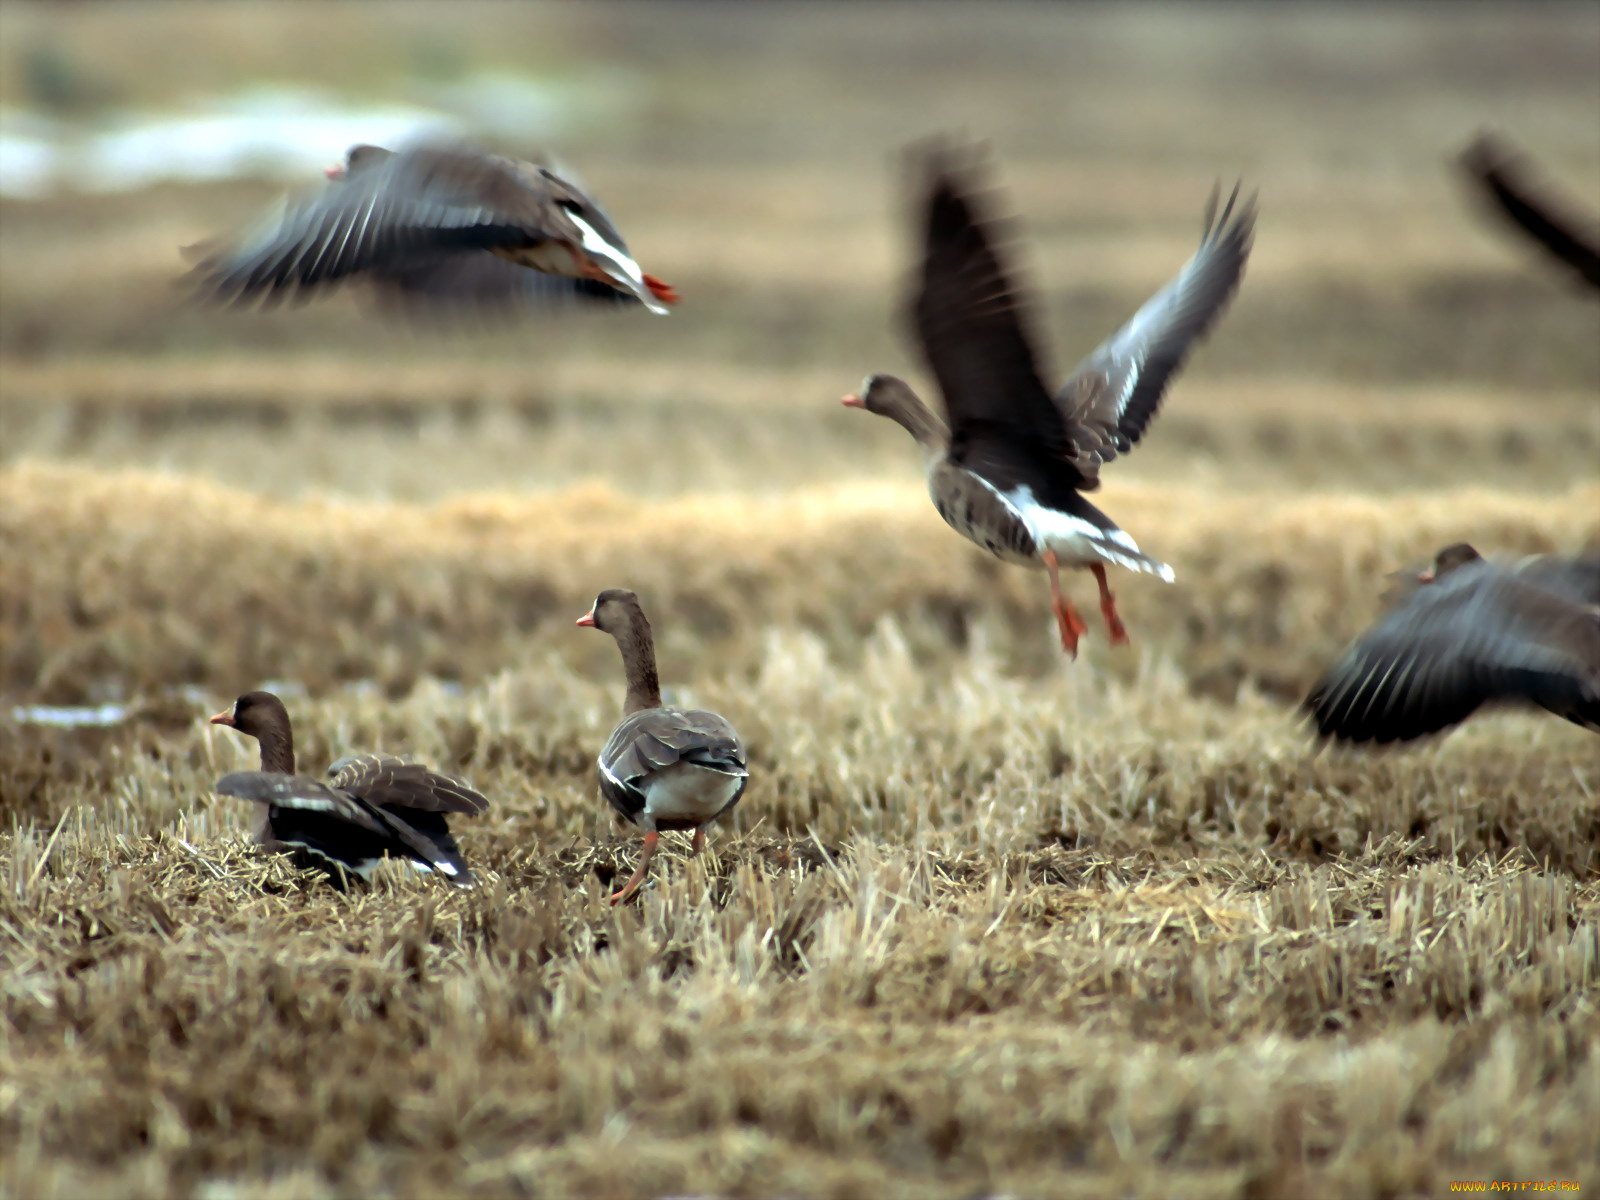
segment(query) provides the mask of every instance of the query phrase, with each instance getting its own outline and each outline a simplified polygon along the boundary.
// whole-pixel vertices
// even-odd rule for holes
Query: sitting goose
[[[1554,258],[1570,267],[1590,288],[1600,290],[1600,226],[1577,215],[1562,197],[1553,195],[1539,183],[1525,156],[1493,134],[1480,134],[1460,156],[1460,166],[1498,216],[1516,228]]]
[[[476,816],[487,810],[488,801],[464,782],[384,754],[349,755],[330,766],[326,783],[296,774],[291,723],[281,700],[271,692],[257,691],[241,695],[230,708],[209,719],[259,740],[262,769],[228,774],[215,785],[216,792],[254,801],[261,806],[255,841],[267,848],[290,854],[297,867],[321,869],[341,888],[346,872],[365,879],[384,856],[405,857],[421,870],[435,870],[459,886],[470,886],[474,879],[447,825],[446,813]]]
[[[288,296],[298,299],[346,280],[365,279],[396,298],[414,301],[442,300],[483,306],[575,300],[635,301],[661,314],[678,296],[668,284],[642,273],[619,232],[593,200],[546,166],[483,154],[460,146],[423,144],[396,152],[370,144],[352,147],[344,163],[326,171],[332,184],[318,195],[292,200],[234,247],[203,246],[192,278],[214,300],[271,303]]]
[[[1459,724],[1486,703],[1534,704],[1600,733],[1600,556],[1536,556],[1506,568],[1485,560],[1470,544],[1458,543],[1439,550],[1432,568],[1416,576],[1417,587],[1349,648],[1303,703],[1320,737],[1352,743],[1388,743],[1412,740]]]
[[[1142,307],[1128,323],[1082,362],[1053,398],[1044,384],[1024,319],[1023,298],[1004,270],[971,178],[974,169],[955,152],[936,147],[921,156],[927,179],[923,262],[909,317],[920,348],[938,384],[948,424],[926,406],[909,385],[892,375],[872,375],[843,404],[889,417],[910,432],[926,452],[929,493],[939,513],[956,531],[1004,561],[1046,569],[1063,648],[1074,657],[1085,623],[1059,588],[1059,565],[1087,567],[1097,578],[1103,615],[1114,644],[1128,641],[1104,572],[1107,563],[1172,581],[1172,568],[1141,552],[1133,540],[1081,494],[1099,487],[1099,466],[1130,450],[1158,410],[1165,388],[1195,342],[1209,330],[1235,293],[1251,248],[1255,214],[1253,199],[1235,210],[1238,187],[1216,221],[1214,193],[1199,249],[1177,276]]]
[[[611,634],[621,653],[627,684],[623,715],[597,759],[601,794],[624,819],[645,829],[643,853],[632,877],[610,899],[614,905],[632,897],[644,881],[659,840],[659,830],[694,830],[692,849],[697,854],[704,845],[706,826],[739,802],[748,782],[745,751],[731,723],[715,713],[662,706],[651,628],[635,592],[608,588],[597,596],[591,609],[575,623]]]

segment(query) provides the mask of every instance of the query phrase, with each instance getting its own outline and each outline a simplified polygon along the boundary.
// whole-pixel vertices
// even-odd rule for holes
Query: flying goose
[[[1562,196],[1553,195],[1539,182],[1526,157],[1495,135],[1483,132],[1460,155],[1460,165],[1498,215],[1541,246],[1549,254],[1569,267],[1592,288],[1600,290],[1600,226],[1575,214]]]
[[[1351,743],[1388,743],[1412,740],[1457,725],[1486,703],[1534,704],[1600,733],[1600,556],[1537,556],[1505,568],[1490,562],[1465,542],[1439,550],[1432,567],[1416,577],[1417,586],[1347,650],[1303,703],[1320,737]]]
[[[320,193],[290,200],[235,245],[204,245],[192,276],[201,293],[215,300],[272,304],[286,297],[301,299],[345,281],[365,280],[395,300],[485,306],[583,301],[638,303],[659,314],[679,297],[669,285],[640,271],[619,231],[590,197],[546,166],[490,155],[456,145],[424,144],[397,151],[370,145],[352,146],[343,163],[327,169],[330,185]]]
[[[481,815],[489,802],[466,783],[386,754],[347,755],[328,768],[327,783],[296,774],[291,723],[282,701],[271,692],[257,691],[239,696],[232,707],[210,718],[210,723],[231,727],[259,741],[261,770],[229,773],[215,784],[216,792],[252,801],[261,806],[255,840],[266,848],[290,854],[298,867],[321,869],[341,888],[345,872],[366,879],[382,857],[408,858],[419,869],[436,871],[457,885],[470,886],[474,877],[448,827],[446,814]]]
[[[940,389],[945,419],[930,410],[905,381],[891,375],[873,374],[843,404],[889,417],[909,431],[925,451],[929,493],[939,514],[954,529],[1001,560],[1047,570],[1063,649],[1074,658],[1085,624],[1059,585],[1060,566],[1086,567],[1097,577],[1103,616],[1114,644],[1128,641],[1104,572],[1107,563],[1172,581],[1173,569],[1146,554],[1082,493],[1098,488],[1100,466],[1129,451],[1158,411],[1165,388],[1195,342],[1207,333],[1233,297],[1250,252],[1255,218],[1254,198],[1239,204],[1237,186],[1218,219],[1214,192],[1199,249],[1182,270],[1119,330],[1083,361],[1052,398],[1028,332],[1024,296],[1007,275],[997,246],[999,226],[986,216],[971,155],[935,146],[920,156],[925,182],[924,254],[908,317],[920,350]]]
[[[697,854],[704,845],[706,826],[739,802],[748,782],[745,750],[729,721],[714,713],[662,705],[651,628],[635,592],[622,589],[600,591],[591,608],[576,624],[611,634],[619,648],[627,681],[623,714],[597,759],[601,794],[622,818],[644,829],[643,853],[632,876],[610,899],[614,905],[630,899],[644,882],[662,830],[693,830],[692,851]]]

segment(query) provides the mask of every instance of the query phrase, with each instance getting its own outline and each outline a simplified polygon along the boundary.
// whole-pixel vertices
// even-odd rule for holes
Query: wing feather
[[[936,145],[921,151],[920,161],[926,176],[924,246],[920,278],[911,303],[910,322],[920,349],[939,385],[956,455],[965,442],[996,435],[1062,452],[1067,448],[1060,419],[1044,382],[1025,316],[1026,299],[1003,266],[998,245],[1003,227],[986,213],[986,200],[978,187],[974,154]]]
[[[1519,229],[1551,256],[1570,268],[1592,288],[1600,289],[1600,228],[1574,214],[1563,198],[1551,195],[1535,178],[1526,158],[1498,136],[1482,133],[1461,155],[1461,166],[1496,212],[1512,226]]]
[[[387,755],[363,754],[344,757],[329,767],[329,776],[332,786],[357,796],[368,803],[383,808],[404,808],[477,816],[488,810],[489,801],[464,781],[432,771],[425,766]]]
[[[581,236],[560,205],[552,200],[557,187],[530,188],[510,161],[456,148],[423,146],[377,158],[316,194],[294,200],[234,247],[212,246],[190,276],[201,292],[221,301],[269,301],[323,288],[362,274],[403,265],[407,255],[421,251],[483,252],[499,246],[529,245],[552,237],[576,243]]]
[[[1079,364],[1057,395],[1074,457],[1085,472],[1094,475],[1099,465],[1131,450],[1160,408],[1168,384],[1184,363],[1192,347],[1207,335],[1235,296],[1252,247],[1256,210],[1254,195],[1240,204],[1237,183],[1219,217],[1216,212],[1219,191],[1214,191],[1207,208],[1200,247],[1177,275],[1140,308],[1133,318]]]
[[[1320,736],[1354,743],[1407,741],[1440,731],[1462,721],[1486,703],[1519,702],[1539,705],[1577,720],[1600,704],[1600,608],[1549,591],[1514,572],[1480,561],[1455,569],[1438,581],[1416,589],[1351,646],[1306,699],[1305,706]]]

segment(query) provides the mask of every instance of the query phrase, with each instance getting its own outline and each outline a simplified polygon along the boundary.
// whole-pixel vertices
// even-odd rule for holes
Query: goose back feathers
[[[713,712],[662,707],[630,713],[615,728],[598,757],[601,794],[619,815],[633,824],[649,819],[657,829],[695,829],[713,820],[737,804],[749,780],[744,750],[731,724]]]

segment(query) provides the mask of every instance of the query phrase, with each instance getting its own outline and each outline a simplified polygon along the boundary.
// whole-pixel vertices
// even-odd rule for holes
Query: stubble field
[[[1600,761],[1593,736],[1549,718],[1499,713],[1403,754],[1315,753],[1293,708],[1325,663],[1377,613],[1388,575],[1463,537],[1506,555],[1600,543],[1600,344],[1596,306],[1473,210],[1447,159],[1482,124],[1511,130],[1590,206],[1600,195],[1600,17],[1592,8],[1248,9],[647,5],[350,9],[250,4],[7,9],[4,55],[53,37],[136,106],[258,78],[397,90],[427,52],[582,83],[607,100],[556,142],[610,208],[644,266],[683,291],[678,311],[433,330],[377,322],[351,297],[283,313],[212,313],[181,304],[177,247],[237,222],[277,189],[241,182],[0,204],[0,1189],[17,1196],[1427,1196],[1458,1180],[1600,1180]],[[1093,348],[1191,253],[1212,180],[1242,176],[1262,193],[1256,248],[1237,304],[1176,384],[1147,441],[1108,470],[1102,503],[1178,580],[1114,579],[1135,645],[1113,651],[1095,620],[1076,664],[1059,654],[1042,576],[998,566],[946,529],[926,501],[909,437],[836,401],[877,369],[923,378],[894,314],[910,249],[896,148],[948,128],[990,137],[1057,372]],[[285,692],[306,770],[358,748],[407,753],[470,778],[494,807],[458,832],[482,885],[459,893],[397,870],[346,896],[250,851],[240,804],[208,792],[219,774],[254,765],[254,746],[203,718],[263,683]],[[592,761],[622,701],[615,648],[571,623],[604,586],[636,587],[653,618],[670,695],[726,713],[748,740],[752,787],[699,860],[673,835],[640,904],[615,912],[603,898],[638,850],[595,795]],[[100,730],[27,722],[26,705],[126,704],[128,719]]]

